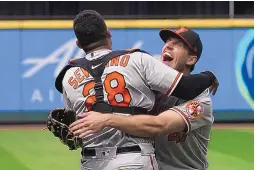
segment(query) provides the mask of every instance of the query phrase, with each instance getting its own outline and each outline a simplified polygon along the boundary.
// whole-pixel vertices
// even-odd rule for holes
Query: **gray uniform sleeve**
[[[199,128],[205,125],[212,124],[214,120],[212,107],[212,103],[211,99],[209,95],[209,91],[207,90],[204,92],[199,96],[193,100],[187,102],[169,109],[176,112],[181,115],[184,120],[186,124],[186,126],[185,133],[189,133],[188,132]]]
[[[66,108],[73,109],[72,105],[70,101],[67,96],[67,94],[64,88],[63,91],[63,98],[64,108]]]
[[[145,53],[142,53],[141,62],[142,66],[142,70],[141,70],[145,78],[145,80],[149,86],[152,90],[158,91],[169,96],[170,96],[176,87],[181,78],[183,74],[169,67],[150,55]]]

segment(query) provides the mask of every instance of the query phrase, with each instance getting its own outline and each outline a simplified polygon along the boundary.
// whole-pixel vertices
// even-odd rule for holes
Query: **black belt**
[[[128,146],[126,147],[118,147],[116,153],[117,154],[126,153],[137,152],[141,152],[141,150],[139,146]],[[82,148],[81,155],[84,156],[96,156],[96,152],[94,148],[84,148],[83,150]]]

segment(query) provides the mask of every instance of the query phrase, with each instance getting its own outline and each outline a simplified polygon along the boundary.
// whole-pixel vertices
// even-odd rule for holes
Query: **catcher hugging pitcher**
[[[69,64],[64,67],[57,77],[55,83],[56,89],[63,94],[64,104],[64,108],[55,109],[50,112],[47,123],[48,129],[66,145],[72,150],[81,149],[81,170],[119,170],[124,169],[159,170],[158,164],[155,158],[154,149],[154,139],[146,133],[140,132],[136,135],[127,132],[129,130],[121,127],[115,127],[107,116],[101,115],[111,115],[131,117],[135,115],[150,124],[152,113],[151,111],[154,106],[156,98],[155,91],[168,98],[173,95],[184,100],[189,100],[198,96],[210,87],[217,89],[217,80],[213,73],[209,71],[202,72],[198,74],[186,75],[171,68],[153,57],[145,51],[138,49],[120,50],[112,51],[112,45],[111,34],[100,14],[92,10],[84,10],[76,16],[73,22],[73,29],[77,39],[77,46],[86,53],[86,57],[70,60]],[[130,128],[136,129],[141,125],[137,124]],[[185,129],[186,124],[182,125]],[[149,115],[149,119],[145,118]]]

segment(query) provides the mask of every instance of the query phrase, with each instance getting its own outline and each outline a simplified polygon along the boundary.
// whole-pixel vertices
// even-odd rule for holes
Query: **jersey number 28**
[[[103,83],[106,91],[108,100],[111,105],[118,106],[129,106],[129,105],[131,101],[131,96],[127,88],[125,88],[126,84],[123,75],[117,72],[113,72],[109,74],[108,74],[105,79]],[[84,85],[83,92],[84,97],[88,96],[85,102],[85,104],[89,111],[91,109],[92,103],[96,101],[96,99],[95,95],[87,96],[90,95],[90,91],[94,88],[95,82],[93,81],[90,82]]]

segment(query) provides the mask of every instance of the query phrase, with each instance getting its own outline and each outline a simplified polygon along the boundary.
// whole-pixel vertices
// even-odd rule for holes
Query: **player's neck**
[[[104,49],[109,50],[113,50],[107,45],[103,45],[105,46],[101,46],[94,49],[86,52],[88,54],[93,52],[96,51]]]
[[[182,71],[183,75],[190,75],[190,69],[186,68]]]

